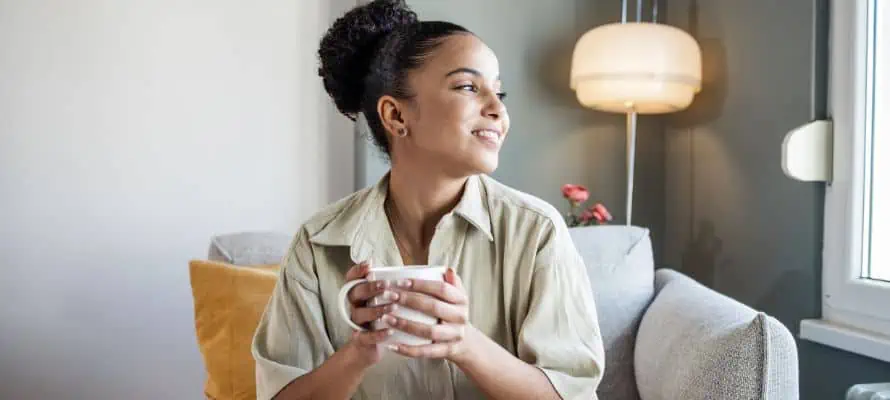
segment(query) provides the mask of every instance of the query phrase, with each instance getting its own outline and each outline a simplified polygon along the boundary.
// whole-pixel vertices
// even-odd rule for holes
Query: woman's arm
[[[273,399],[278,400],[329,399],[340,399],[347,400],[353,396],[362,380],[367,369],[373,363],[369,363],[361,346],[374,346],[389,335],[384,331],[356,333],[350,343],[334,353],[332,357],[310,372],[297,378],[284,387]]]
[[[347,399],[355,393],[367,368],[379,361],[382,353],[378,345],[392,333],[390,329],[368,332],[354,332],[350,342],[336,351],[325,328],[323,312],[313,265],[312,253],[306,232],[302,228],[282,264],[276,284],[253,338],[252,353],[256,362],[256,384],[258,400],[280,399],[286,400],[310,398],[335,399]],[[347,281],[368,275],[367,263],[351,267],[346,276]],[[366,291],[358,297],[364,298],[378,294],[372,291]],[[361,309],[372,313],[384,310]],[[365,313],[363,319],[373,316]]]
[[[321,365],[307,374],[301,376],[292,381],[272,398],[276,400],[293,400],[314,399],[318,398],[347,400],[354,394],[363,377],[365,369],[351,361],[356,358],[349,354],[351,347],[344,347]]]
[[[467,333],[470,345],[464,360],[455,360],[455,364],[490,398],[495,399],[557,399],[561,398],[544,373],[539,369],[515,357],[499,345],[473,327]]]
[[[538,368],[545,374],[562,399],[597,399],[596,391],[603,376],[605,355],[593,293],[583,260],[575,248],[565,223],[555,213],[551,223],[542,227],[543,236],[537,251],[529,292],[528,308],[516,331],[516,357]]]

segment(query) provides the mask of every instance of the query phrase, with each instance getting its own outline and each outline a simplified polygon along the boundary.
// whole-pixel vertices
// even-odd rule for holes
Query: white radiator
[[[862,384],[856,385],[850,388],[847,393],[846,400],[890,400],[890,383],[879,383],[875,384]]]

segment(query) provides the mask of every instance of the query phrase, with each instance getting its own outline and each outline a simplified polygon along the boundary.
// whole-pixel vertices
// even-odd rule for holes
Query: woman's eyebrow
[[[483,74],[478,70],[472,68],[466,67],[460,67],[446,74],[445,77],[449,77],[449,76],[461,73],[466,73],[479,77],[483,77]],[[495,81],[499,81],[499,77],[495,77]]]

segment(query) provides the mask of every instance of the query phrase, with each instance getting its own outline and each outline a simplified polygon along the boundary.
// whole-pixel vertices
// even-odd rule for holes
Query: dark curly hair
[[[377,102],[384,94],[399,99],[409,99],[414,96],[407,84],[407,72],[421,66],[424,61],[445,38],[454,34],[472,34],[468,29],[452,23],[439,21],[419,21],[416,13],[409,8],[404,0],[375,0],[367,4],[356,7],[334,22],[321,41],[318,53],[320,64],[318,71],[326,90],[333,100],[338,110],[352,120],[356,120],[359,113],[364,114],[372,133],[375,145],[385,154],[389,154],[389,141],[377,110]]]

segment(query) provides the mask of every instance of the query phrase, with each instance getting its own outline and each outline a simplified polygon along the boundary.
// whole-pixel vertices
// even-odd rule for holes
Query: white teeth
[[[490,139],[499,140],[499,135],[497,132],[489,130],[478,130],[471,132],[475,135],[481,137]]]

